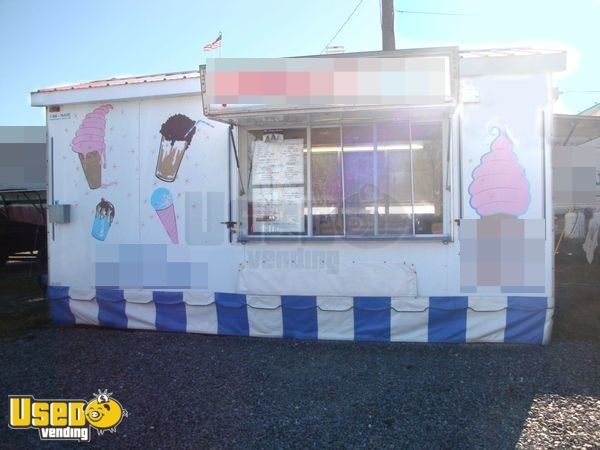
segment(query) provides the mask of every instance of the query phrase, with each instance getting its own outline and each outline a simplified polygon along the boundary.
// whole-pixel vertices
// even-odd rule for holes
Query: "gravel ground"
[[[600,342],[558,341],[549,346],[482,345],[384,344],[293,341],[77,328],[52,328],[28,331],[24,336],[0,339],[0,355],[2,379],[0,397],[11,394],[32,394],[39,398],[87,398],[99,388],[108,388],[130,413],[114,435],[92,436],[91,447],[132,448],[455,448],[600,448]],[[0,446],[19,448],[42,446],[34,430],[11,430],[0,427]]]

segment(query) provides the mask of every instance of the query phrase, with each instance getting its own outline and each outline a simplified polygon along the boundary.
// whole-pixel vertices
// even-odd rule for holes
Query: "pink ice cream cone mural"
[[[523,167],[519,164],[517,155],[513,152],[513,142],[509,137],[504,126],[496,125],[491,130],[496,130],[498,134],[490,146],[490,151],[481,157],[481,163],[472,173],[473,180],[469,187],[468,191],[471,197],[470,204],[481,217],[496,216],[500,215],[517,217],[527,211],[530,201],[530,187]]]
[[[71,144],[72,150],[78,154],[84,173],[90,189],[96,189],[102,186],[102,168],[106,166],[105,157],[105,138],[106,116],[113,107],[109,103],[98,107],[86,115],[74,137]]]
[[[151,197],[151,203],[159,218],[172,243],[179,244],[176,216],[171,192],[165,188],[157,188],[153,193]]]

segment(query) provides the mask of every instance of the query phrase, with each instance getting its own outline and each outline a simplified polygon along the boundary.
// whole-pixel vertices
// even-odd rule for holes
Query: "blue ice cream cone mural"
[[[153,193],[151,197],[151,204],[155,210],[164,228],[173,244],[178,244],[179,242],[177,224],[172,193],[167,188],[157,188]]]
[[[104,241],[107,237],[109,231],[115,215],[115,208],[111,203],[102,198],[96,207],[96,211],[92,229],[92,236],[99,241]]]

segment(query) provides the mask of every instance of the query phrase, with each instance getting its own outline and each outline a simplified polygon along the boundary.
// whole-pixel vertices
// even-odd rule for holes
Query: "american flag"
[[[204,51],[207,52],[221,47],[222,35],[220,32],[219,35],[215,40],[210,43],[206,44],[203,48]]]

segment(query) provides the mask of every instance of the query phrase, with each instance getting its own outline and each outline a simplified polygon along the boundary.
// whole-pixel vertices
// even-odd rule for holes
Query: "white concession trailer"
[[[49,300],[53,319],[60,324],[90,324],[107,327],[247,336],[378,341],[548,343],[554,314],[551,153],[550,144],[553,96],[552,73],[565,70],[565,52],[527,49],[468,50],[447,47],[286,59],[285,77],[299,76],[301,64],[315,63],[315,71],[333,73],[334,84],[320,91],[342,99],[349,79],[355,94],[375,95],[374,86],[397,97],[397,103],[303,102],[295,104],[277,97],[271,72],[235,60],[217,60],[198,71],[92,82],[32,92],[32,105],[47,108],[49,175]],[[273,99],[272,104],[261,102],[244,91],[247,78]],[[396,63],[393,73],[371,69]],[[219,86],[233,72],[236,82]]]

